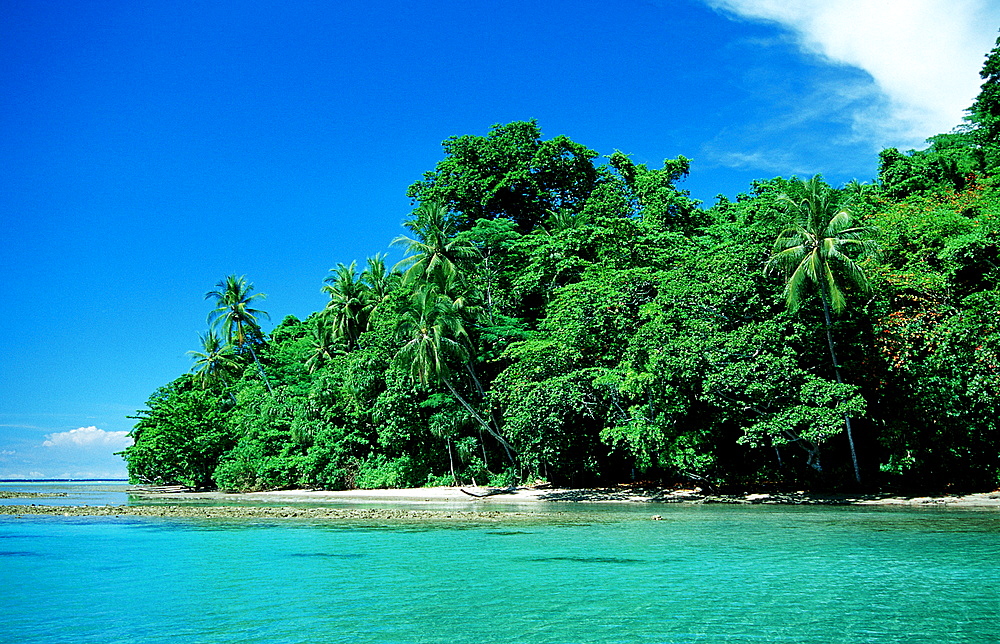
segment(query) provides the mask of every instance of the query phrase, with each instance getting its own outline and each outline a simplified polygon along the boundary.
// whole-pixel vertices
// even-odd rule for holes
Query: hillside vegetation
[[[578,487],[641,480],[719,488],[990,489],[1000,483],[1000,256],[1000,46],[986,58],[983,88],[963,125],[930,139],[924,151],[882,151],[877,182],[831,187],[820,177],[754,181],[747,193],[709,205],[693,201],[681,187],[690,163],[682,156],[651,169],[618,152],[607,158],[563,136],[545,140],[536,122],[515,122],[444,141],[444,159],[407,189],[415,208],[405,223],[408,234],[392,241],[407,257],[394,267],[381,256],[339,265],[322,282],[330,303],[304,320],[287,317],[268,335],[261,332],[263,300],[244,277],[227,276],[208,295],[211,326],[189,372],[158,389],[139,413],[125,457],[133,481],[250,491],[296,486],[337,489],[452,484],[506,485],[539,480]]]

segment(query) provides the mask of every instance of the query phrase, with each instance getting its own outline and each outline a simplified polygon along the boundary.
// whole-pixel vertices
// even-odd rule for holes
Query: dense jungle
[[[242,491],[297,487],[338,489],[460,484],[506,486],[540,481],[574,487],[637,482],[710,488],[932,491],[994,489],[1000,482],[1000,256],[1000,40],[981,71],[984,84],[964,123],[917,151],[882,150],[876,180],[831,187],[819,176],[759,180],[733,199],[720,195],[713,204],[697,203],[682,187],[691,162],[681,155],[651,169],[618,152],[606,157],[564,136],[546,139],[534,120],[495,125],[485,134],[449,137],[442,160],[407,189],[414,208],[404,223],[407,233],[390,242],[405,253],[397,264],[383,255],[338,264],[316,283],[330,298],[324,309],[302,320],[288,316],[265,334],[264,298],[246,276],[228,275],[205,295],[209,323],[191,370],[156,391],[136,417],[132,445],[123,452],[132,481]]]

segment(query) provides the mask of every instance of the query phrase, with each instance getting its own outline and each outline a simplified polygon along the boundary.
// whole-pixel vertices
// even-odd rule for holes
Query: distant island
[[[245,276],[228,275],[206,293],[208,325],[191,371],[158,389],[135,418],[134,444],[123,452],[132,482],[240,491],[294,488],[343,489],[453,485],[508,487],[540,481],[575,487],[635,481],[719,490],[923,490],[932,492],[995,489],[1000,469],[1000,46],[987,56],[981,92],[962,124],[917,151],[882,150],[876,182],[829,186],[821,177],[756,180],[744,194],[703,205],[678,186],[691,167],[683,155],[651,169],[619,151],[606,158],[562,135],[547,140],[534,120],[493,126],[486,135],[455,136],[444,141],[444,158],[406,191],[415,206],[394,246],[405,250],[405,259],[389,267],[384,255],[337,265],[317,286],[330,296],[326,307],[302,320],[288,316],[268,335],[261,330],[263,296]]]

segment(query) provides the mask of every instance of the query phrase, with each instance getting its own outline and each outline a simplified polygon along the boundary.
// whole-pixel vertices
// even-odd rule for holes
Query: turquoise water
[[[0,516],[0,591],[3,597],[2,642],[448,642],[1000,642],[1000,512],[809,507],[644,506],[620,508],[562,505],[560,520],[472,526],[439,525],[391,526],[284,522]]]
[[[60,496],[49,496],[18,498],[0,498],[0,505],[123,505],[129,503],[129,496],[126,491],[130,485],[121,481],[95,481],[79,482],[57,481],[25,481],[21,482],[4,481],[0,483],[0,492],[25,492],[35,494],[56,494]]]

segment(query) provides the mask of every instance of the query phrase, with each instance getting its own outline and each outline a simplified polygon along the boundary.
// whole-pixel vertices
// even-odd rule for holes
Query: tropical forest
[[[699,204],[683,188],[691,161],[680,155],[657,168],[635,162],[623,151],[605,157],[563,135],[546,139],[537,121],[512,122],[443,141],[443,159],[406,189],[414,208],[404,220],[405,234],[385,242],[403,257],[345,258],[315,283],[328,297],[325,307],[302,320],[288,315],[267,334],[265,296],[253,288],[251,267],[205,288],[207,328],[192,355],[192,369],[156,390],[135,417],[133,444],[123,452],[132,482],[239,491],[297,488],[341,489],[446,485],[512,486],[543,482],[571,488],[629,483],[748,490],[776,489],[933,491],[995,489],[1000,477],[1000,44],[985,58],[982,89],[963,123],[916,151],[882,150],[875,179],[831,186],[821,175],[757,180],[739,195]]]

